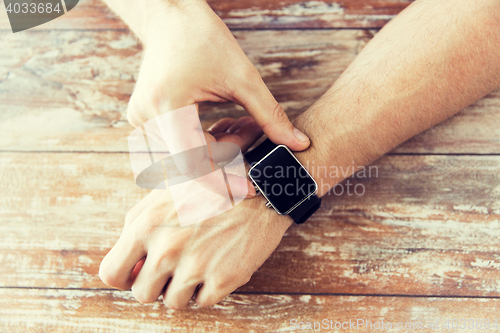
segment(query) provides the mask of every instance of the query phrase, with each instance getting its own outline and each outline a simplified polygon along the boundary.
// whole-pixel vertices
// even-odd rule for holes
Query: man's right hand
[[[161,114],[189,105],[204,101],[221,102],[232,101],[242,106],[263,130],[266,135],[276,144],[284,144],[294,151],[303,151],[310,145],[309,138],[293,126],[282,107],[277,102],[263,81],[257,70],[246,56],[229,30],[219,17],[215,14],[204,0],[181,0],[176,2],[170,1],[162,1],[146,4],[156,8],[149,8],[151,14],[148,18],[148,22],[142,22],[142,29],[146,48],[138,79],[127,110],[127,116],[130,123],[136,127]]]

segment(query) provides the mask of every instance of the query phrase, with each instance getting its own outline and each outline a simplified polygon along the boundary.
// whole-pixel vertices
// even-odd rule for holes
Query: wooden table
[[[131,130],[124,113],[139,69],[142,47],[119,19],[98,0],[83,0],[71,13],[44,25],[15,35],[10,30],[4,7],[0,4],[0,274],[0,332],[269,332],[293,330],[293,322],[319,322],[325,319],[333,326],[352,321],[393,324],[389,332],[413,331],[409,327],[420,321],[427,328],[420,331],[449,332],[444,326],[451,319],[500,319],[500,176],[500,91],[492,93],[449,120],[408,141],[376,162],[378,176],[367,179],[350,178],[351,184],[362,184],[367,191],[364,196],[330,195],[310,223],[290,228],[277,250],[254,275],[250,282],[215,306],[203,310],[193,306],[177,312],[166,309],[161,302],[143,305],[134,300],[130,291],[109,290],[98,278],[99,263],[120,235],[125,212],[148,192],[134,185],[127,150],[127,137]],[[290,115],[296,114],[320,97],[382,25],[411,2],[406,0],[284,1],[259,0],[255,1],[213,1],[213,6],[232,29],[241,46],[259,70],[268,86]],[[244,116],[244,110],[231,104],[204,104],[200,112],[205,127],[224,116]],[[438,320],[440,329],[430,330],[427,325]]]

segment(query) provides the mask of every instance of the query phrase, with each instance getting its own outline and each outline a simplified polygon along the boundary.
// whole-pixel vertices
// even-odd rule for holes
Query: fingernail
[[[294,128],[293,133],[294,131],[294,135],[299,141],[304,142],[309,141],[309,138],[302,132],[296,128]]]
[[[252,198],[256,196],[256,191],[253,185],[249,184],[248,187],[247,198]]]

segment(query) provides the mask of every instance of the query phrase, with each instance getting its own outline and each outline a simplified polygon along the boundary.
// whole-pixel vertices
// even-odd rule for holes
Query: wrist
[[[271,223],[276,229],[278,233],[284,234],[289,227],[294,223],[293,219],[288,215],[281,215],[276,212],[272,207],[268,208],[266,205],[267,201],[265,197],[261,194],[255,197],[250,199],[246,199],[246,201],[251,201],[251,203],[256,210],[259,211],[259,216],[262,216],[262,221],[266,221],[266,223]]]
[[[294,125],[308,135],[311,141],[311,146],[306,150],[295,155],[316,181],[318,185],[318,196],[323,196],[333,187],[353,174],[361,170],[403,141],[400,137],[387,135],[396,125],[388,123],[389,114],[380,112],[381,107],[370,101],[371,103],[361,103],[366,99],[360,98],[355,99],[356,93],[352,97],[342,89],[338,92],[331,87],[332,94],[326,95],[297,118]],[[355,87],[349,87],[345,89],[357,91]],[[332,100],[340,101],[332,104]],[[327,127],[323,124],[332,124]]]
[[[294,125],[308,135],[311,141],[310,147],[306,150],[295,154],[297,158],[311,175],[318,185],[317,197],[321,197],[328,193],[330,189],[357,171],[363,166],[368,164],[377,158],[375,146],[367,146],[366,143],[373,140],[366,140],[368,127],[359,126],[348,117],[346,112],[342,112],[343,108],[339,105],[336,109],[315,104],[295,120]],[[334,128],[324,127],[324,123],[335,124]]]
[[[211,12],[210,8],[205,0],[143,0],[139,1],[133,0],[103,0],[115,13],[119,15],[122,19],[145,45],[152,35],[155,35],[158,29],[162,29],[163,26],[168,25],[173,29],[177,28],[173,25],[179,22],[179,18],[195,12]]]
[[[266,223],[272,223],[276,227],[278,231],[284,234],[289,227],[294,223],[293,219],[288,215],[280,215],[272,208],[266,207],[267,199],[261,194],[259,194],[254,197],[244,200],[242,204],[246,204],[250,206],[252,210],[259,212],[259,216],[261,217],[262,221],[266,221]],[[250,166],[246,160],[245,161],[246,174],[249,172]]]
[[[152,1],[145,4],[146,17],[143,21],[140,32],[142,43],[147,44],[155,40],[167,41],[169,36],[181,29],[187,28],[193,25],[203,21],[215,14],[205,0],[162,0],[160,1]]]

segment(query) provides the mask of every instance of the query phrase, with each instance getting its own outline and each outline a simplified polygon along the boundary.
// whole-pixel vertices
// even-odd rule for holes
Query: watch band
[[[307,219],[317,211],[321,205],[321,199],[315,194],[313,194],[294,209],[288,214],[291,216],[295,223],[300,224],[304,223]]]
[[[303,223],[320,207],[321,203],[321,199],[315,193],[308,198],[292,210],[288,215],[293,219],[295,223],[299,224]],[[244,154],[245,159],[247,160],[250,165],[252,165],[258,162],[274,149],[278,146],[269,139],[267,139],[252,150]]]
[[[275,148],[278,146],[269,139],[266,139],[260,144],[252,150],[245,153],[244,156],[245,158],[251,166],[259,161]]]

